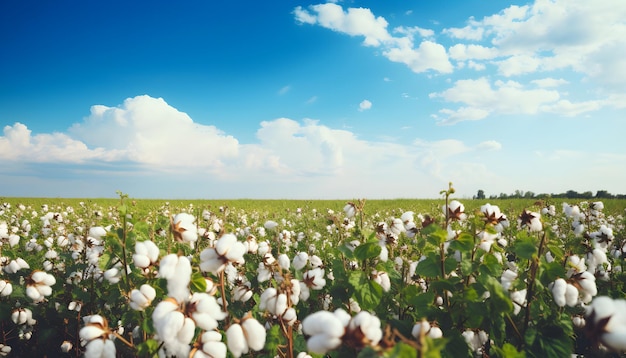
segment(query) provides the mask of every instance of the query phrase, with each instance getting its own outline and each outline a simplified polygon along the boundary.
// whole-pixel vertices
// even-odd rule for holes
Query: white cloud
[[[83,142],[73,139],[67,135],[62,133],[43,134],[31,135],[31,131],[23,123],[16,123],[12,126],[4,126],[4,136],[0,137],[0,159],[12,161],[39,162],[64,162],[83,163],[89,160],[95,160],[108,161],[120,159],[121,155],[118,151],[106,151],[102,148],[89,149]]]
[[[558,114],[564,116],[568,116],[570,117],[579,115],[585,113],[598,110],[604,105],[604,101],[594,100],[587,101],[574,103],[568,100],[561,100],[553,104],[542,106],[542,110],[546,112]]]
[[[412,42],[404,41],[398,46],[390,48],[383,52],[384,56],[394,62],[402,63],[408,66],[413,72],[420,73],[432,69],[442,73],[452,73],[453,67],[448,58],[445,48],[440,44],[430,41],[425,41],[421,42],[418,48],[414,47]]]
[[[367,46],[383,47],[383,55],[392,61],[405,64],[414,72],[419,73],[433,70],[443,73],[450,73],[454,68],[449,61],[445,48],[441,45],[429,40],[423,41],[416,47],[413,40],[414,33],[424,37],[429,37],[433,35],[434,31],[417,27],[396,27],[395,32],[405,36],[394,37],[387,30],[388,22],[381,16],[376,17],[368,8],[349,8],[345,10],[339,5],[332,3],[325,4],[311,5],[308,10],[298,7],[294,10],[296,20],[302,23],[315,24],[335,31],[353,36],[361,36],[365,38],[363,44]]]
[[[626,25],[623,20],[626,16],[626,2],[619,0],[607,0],[592,2],[584,0],[556,0],[552,1],[536,0],[532,4],[524,6],[511,6],[496,14],[477,20],[470,18],[466,28],[447,28],[442,32],[456,39],[477,41],[489,39],[498,56],[504,59],[495,63],[502,75],[511,76],[541,71],[568,69],[583,73],[603,85],[613,86],[623,84],[626,79]],[[456,49],[450,52],[451,57],[459,55]],[[461,47],[467,45],[459,44],[450,48]]]
[[[186,114],[170,106],[161,98],[153,98],[145,95],[126,99],[120,107],[109,107],[101,105],[92,106],[90,115],[81,123],[73,125],[68,131],[71,135],[91,147],[102,147],[109,151],[116,151],[129,160],[140,163],[174,168],[184,166],[207,166],[220,167],[223,159],[237,156],[238,141],[231,136],[227,136],[215,127],[196,123]]]
[[[520,83],[513,81],[504,82],[500,81],[495,82],[495,89],[486,77],[482,78],[456,81],[452,87],[439,93],[430,93],[430,98],[443,98],[446,102],[463,103],[462,107],[457,110],[444,109],[439,112],[449,116],[439,122],[443,124],[452,124],[462,120],[464,114],[469,119],[481,119],[492,113],[505,114],[535,114],[542,110],[543,105],[556,103],[560,98],[559,92],[553,90],[539,89],[524,89]]]
[[[448,52],[451,58],[455,60],[461,61],[468,60],[483,60],[492,59],[498,56],[498,50],[493,47],[487,47],[480,45],[472,44],[468,45],[462,44],[455,44],[449,48]]]
[[[490,140],[479,143],[476,148],[478,150],[488,150],[488,151],[492,150],[496,151],[501,149],[502,148],[502,144],[494,140]]]
[[[368,110],[372,107],[372,103],[368,100],[363,100],[359,105],[359,111],[363,111]]]
[[[164,100],[144,95],[124,100],[122,105],[114,107],[99,105],[93,106],[90,115],[70,128],[69,133],[32,134],[25,125],[19,123],[5,128],[0,140],[0,163],[11,163],[12,177],[26,175],[26,180],[58,193],[73,193],[79,195],[111,195],[119,188],[136,196],[244,197],[337,198],[364,197],[434,197],[459,170],[460,156],[476,151],[459,140],[449,139],[431,142],[421,141],[406,145],[394,142],[361,140],[350,130],[329,128],[314,120],[298,121],[282,118],[261,122],[256,134],[257,143],[243,144],[214,127],[196,123],[186,114],[168,105]],[[416,181],[424,183],[419,192],[408,191]],[[462,158],[463,165],[472,166],[472,159]],[[92,186],[76,185],[80,181],[93,182]],[[24,175],[20,167],[29,168]],[[46,164],[46,170],[40,169],[42,163]],[[6,169],[0,179],[7,175]],[[8,177],[7,182],[16,182]]]
[[[291,86],[289,85],[285,85],[287,86],[282,87],[278,92],[279,95],[283,95],[290,91],[291,90]]]
[[[489,111],[484,109],[472,107],[461,107],[456,110],[446,109],[442,109],[438,112],[445,116],[445,117],[441,119],[437,116],[434,117],[438,119],[438,124],[443,125],[451,125],[459,122],[464,121],[480,120],[486,118],[490,113]]]
[[[382,17],[375,17],[371,11],[365,8],[348,8],[345,13],[341,6],[333,3],[328,3],[310,6],[310,10],[317,14],[313,15],[300,7],[296,7],[295,14],[297,20],[305,23],[312,24],[316,23],[323,27],[353,36],[365,36],[364,44],[368,46],[378,46],[383,42],[390,40],[391,38],[386,28],[388,24],[386,20]]]
[[[507,77],[521,75],[536,72],[541,65],[541,59],[537,57],[523,54],[524,55],[515,55],[508,58],[504,60],[495,62],[498,66],[498,70],[500,74]]]
[[[483,27],[476,27],[469,25],[463,28],[448,28],[443,30],[443,34],[447,34],[453,38],[460,39],[477,41],[482,39],[485,31]]]
[[[549,78],[545,78],[533,80],[531,82],[539,87],[546,88],[558,87],[562,85],[566,85],[570,82],[562,78],[558,79],[553,79],[555,78],[547,77]]]

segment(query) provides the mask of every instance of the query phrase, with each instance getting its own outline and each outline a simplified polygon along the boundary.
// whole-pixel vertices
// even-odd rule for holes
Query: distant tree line
[[[546,193],[536,194],[531,191],[515,190],[513,194],[501,193],[498,195],[490,195],[488,199],[517,199],[515,198],[532,199],[557,198],[580,199],[626,199],[626,194],[612,194],[605,190],[598,190],[594,195],[592,191],[587,191],[580,193],[574,190],[567,190],[566,192],[557,194],[553,193]],[[475,199],[487,199],[484,190],[480,189],[475,196],[472,197]]]

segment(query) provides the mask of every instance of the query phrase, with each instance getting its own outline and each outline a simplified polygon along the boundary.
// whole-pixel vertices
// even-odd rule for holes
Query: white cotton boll
[[[412,211],[407,211],[402,214],[400,218],[403,223],[406,224],[407,224],[414,221],[414,212]]]
[[[246,338],[248,347],[253,350],[258,351],[263,349],[265,345],[266,337],[266,331],[263,325],[253,318],[247,318],[242,321],[241,326],[245,334]]]
[[[210,272],[216,274],[224,270],[226,264],[225,260],[221,258],[214,248],[208,248],[203,250],[200,254],[201,263],[200,264],[200,269],[204,272]]]
[[[568,283],[566,286],[565,294],[564,295],[567,306],[571,307],[575,306],[578,302],[579,294],[578,289],[572,285]]]
[[[285,312],[288,307],[288,304],[287,295],[283,293],[281,293],[277,295],[274,307],[268,307],[268,310],[272,313],[276,315],[281,315]]]
[[[305,335],[315,336],[323,334],[332,337],[341,337],[345,332],[345,326],[337,315],[331,312],[325,311],[319,311],[305,317],[302,323],[302,328]]]
[[[275,229],[278,225],[278,223],[274,221],[270,220],[269,220],[264,223],[264,228],[268,230],[270,230]]]
[[[584,318],[581,316],[577,316],[579,315],[572,317],[572,322],[574,326],[578,328],[582,328],[584,327],[586,322]]]
[[[311,289],[316,290],[321,290],[325,286],[326,282],[324,278],[324,270],[318,267],[317,268],[307,271],[304,275],[303,281],[308,282]]]
[[[175,269],[178,262],[178,256],[175,254],[169,254],[162,258],[160,262],[159,273],[159,277],[166,279],[175,278]]]
[[[354,203],[349,202],[344,206],[343,210],[347,218],[351,218],[355,216],[356,212],[356,208],[354,204]]]
[[[182,257],[178,257],[178,261],[174,269],[174,276],[168,279],[167,282],[168,296],[175,298],[179,302],[185,301],[188,297],[190,293],[188,286],[191,279],[192,270],[190,262],[188,258],[184,256],[180,256]]]
[[[67,341],[63,341],[60,347],[60,348],[63,353],[67,353],[73,348],[73,344],[71,342]]]
[[[52,293],[52,289],[50,286],[42,285],[37,285],[36,288],[42,296],[50,296]]]
[[[212,330],[218,327],[218,320],[223,320],[229,313],[224,312],[214,296],[211,296],[205,293],[194,293],[190,299],[189,304],[195,304],[195,311],[191,315],[199,327],[207,331]]]
[[[89,230],[89,236],[98,240],[102,239],[101,238],[107,234],[107,232],[105,228],[100,226],[95,226],[97,227],[91,227]]]
[[[100,326],[96,325],[86,325],[80,329],[79,334],[80,339],[86,342],[89,342],[98,338],[99,338],[103,337],[106,333]]]
[[[564,307],[566,303],[565,293],[566,291],[567,283],[564,279],[558,278],[560,279],[555,280],[551,288],[555,302],[559,307]]]
[[[295,306],[296,305],[298,304],[299,300],[300,292],[301,290],[300,281],[296,279],[291,279],[290,284],[291,282],[291,288],[290,286],[291,291],[290,296],[291,304]]]
[[[183,313],[178,311],[174,311],[165,315],[158,330],[155,323],[155,328],[159,336],[167,343],[170,341],[177,340],[177,336],[179,332],[183,327],[185,323],[185,317]]]
[[[528,290],[525,289],[518,291],[513,291],[510,293],[510,297],[513,303],[514,310],[514,314],[517,315],[521,310],[521,308],[526,306],[526,301],[527,291]]]
[[[293,326],[297,319],[297,314],[294,308],[292,307],[291,307],[287,309],[282,316],[282,318],[288,325]]]
[[[257,280],[261,283],[269,280],[272,276],[272,271],[262,262],[260,262],[258,267],[257,270]]]
[[[611,348],[614,351],[619,352],[626,350],[626,328],[622,325],[621,329],[614,332],[608,332],[603,334],[601,338],[603,344]]]
[[[215,331],[205,331],[201,336],[202,347],[202,351],[206,356],[208,358],[225,358],[227,354],[227,349],[225,343],[221,342],[222,336],[219,332]]]
[[[433,326],[429,331],[428,336],[433,339],[438,339],[443,337],[443,333],[440,327],[436,326]]]
[[[246,302],[251,298],[252,298],[253,292],[248,286],[244,285],[237,285],[233,290],[233,297],[232,295],[233,300],[237,301]]]
[[[594,275],[587,271],[581,273],[577,280],[579,284],[584,291],[584,293],[586,293],[591,296],[595,296],[597,295],[597,291],[596,280]]]
[[[26,289],[26,295],[35,302],[38,302],[43,301],[44,298],[39,291],[35,286],[29,285]]]
[[[284,270],[289,270],[290,266],[290,261],[289,257],[285,254],[280,254],[278,257],[278,262],[280,267]]]
[[[412,329],[412,336],[418,339],[422,331],[426,334],[430,331],[431,327],[430,323],[426,320],[422,320],[422,321],[415,324]]]
[[[307,341],[307,348],[309,352],[317,354],[323,354],[340,346],[342,342],[341,338],[333,336],[329,336],[322,334],[311,336]]]
[[[388,256],[389,252],[385,243],[384,240],[380,240],[379,243],[379,244],[381,247],[381,251],[379,255],[379,259],[383,262],[387,262],[388,260]]]
[[[323,262],[319,256],[315,255],[311,255],[309,258],[309,264],[310,268],[314,269],[315,268],[321,267],[323,266]]]
[[[116,356],[116,348],[114,342],[111,340],[105,340],[103,348],[101,358],[115,358]]]
[[[276,289],[273,287],[268,287],[268,288],[264,290],[260,297],[259,308],[262,311],[268,309],[269,306],[275,305],[275,301],[278,294]]]
[[[84,353],[84,357],[87,358],[102,358],[103,356],[104,351],[105,341],[101,339],[94,339],[89,342],[86,346],[85,352]]]
[[[116,268],[112,268],[104,272],[104,278],[111,284],[115,284],[119,282],[120,280],[120,276],[118,276],[119,270]]]
[[[382,338],[383,332],[382,332],[380,319],[378,317],[371,314],[369,312],[361,311],[356,316],[352,318],[349,324],[349,329],[354,330],[359,329],[372,346],[376,346]]]
[[[307,253],[302,251],[297,253],[294,257],[292,261],[292,264],[295,270],[299,270],[303,269],[306,265],[308,261],[308,257],[309,257]]]
[[[243,353],[247,353],[249,350],[242,326],[239,324],[232,324],[226,332],[227,342],[228,348],[232,355],[237,358],[241,356]]]
[[[178,341],[184,344],[188,345],[192,340],[194,336],[196,326],[194,321],[190,318],[186,317],[183,322],[183,324],[177,335],[177,337]]]
[[[13,247],[19,244],[20,238],[21,237],[15,234],[11,234],[10,236],[9,234],[9,243],[10,247]]]
[[[155,329],[160,330],[163,322],[168,314],[178,309],[178,304],[175,300],[171,299],[166,299],[158,303],[158,304],[153,312],[152,316],[154,323]]]

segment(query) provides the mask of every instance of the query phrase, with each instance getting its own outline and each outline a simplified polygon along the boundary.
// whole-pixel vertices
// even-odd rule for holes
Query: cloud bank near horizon
[[[456,173],[467,173],[466,181],[471,181],[471,173],[475,167],[481,167],[480,162],[467,161],[468,156],[481,152],[499,151],[503,145],[490,138],[474,143],[466,143],[453,139],[435,141],[415,140],[410,146],[391,142],[362,140],[348,130],[331,128],[309,118],[299,121],[287,118],[278,118],[260,122],[254,143],[240,143],[237,139],[214,126],[196,123],[185,113],[169,105],[164,99],[142,95],[127,99],[117,107],[93,105],[89,115],[63,132],[33,134],[25,124],[19,123],[4,128],[0,141],[0,162],[25,165],[60,165],[79,173],[81,166],[88,166],[102,175],[121,175],[119,171],[136,176],[157,176],[179,182],[185,177],[203,177],[209,182],[222,185],[251,186],[261,190],[264,185],[285,187],[285,196],[310,197],[350,197],[378,193],[378,197],[409,197],[426,194],[431,190],[431,196],[436,196],[440,187]],[[280,193],[261,193],[257,196],[269,196],[281,197]],[[482,168],[483,177],[495,175]],[[245,196],[254,196],[254,190],[245,190]],[[238,191],[232,191],[226,196],[239,197]],[[418,181],[420,190],[411,189]],[[402,184],[406,189],[397,190]]]

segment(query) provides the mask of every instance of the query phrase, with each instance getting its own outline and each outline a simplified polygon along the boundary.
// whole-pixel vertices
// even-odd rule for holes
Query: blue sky
[[[471,197],[481,188],[489,195],[523,190],[538,193],[605,190],[625,194],[626,170],[626,3],[620,0],[518,1],[426,1],[246,2],[172,1],[43,2],[26,0],[0,2],[0,169],[0,196],[113,197],[118,189],[138,198],[433,198],[452,181],[461,197]]]

